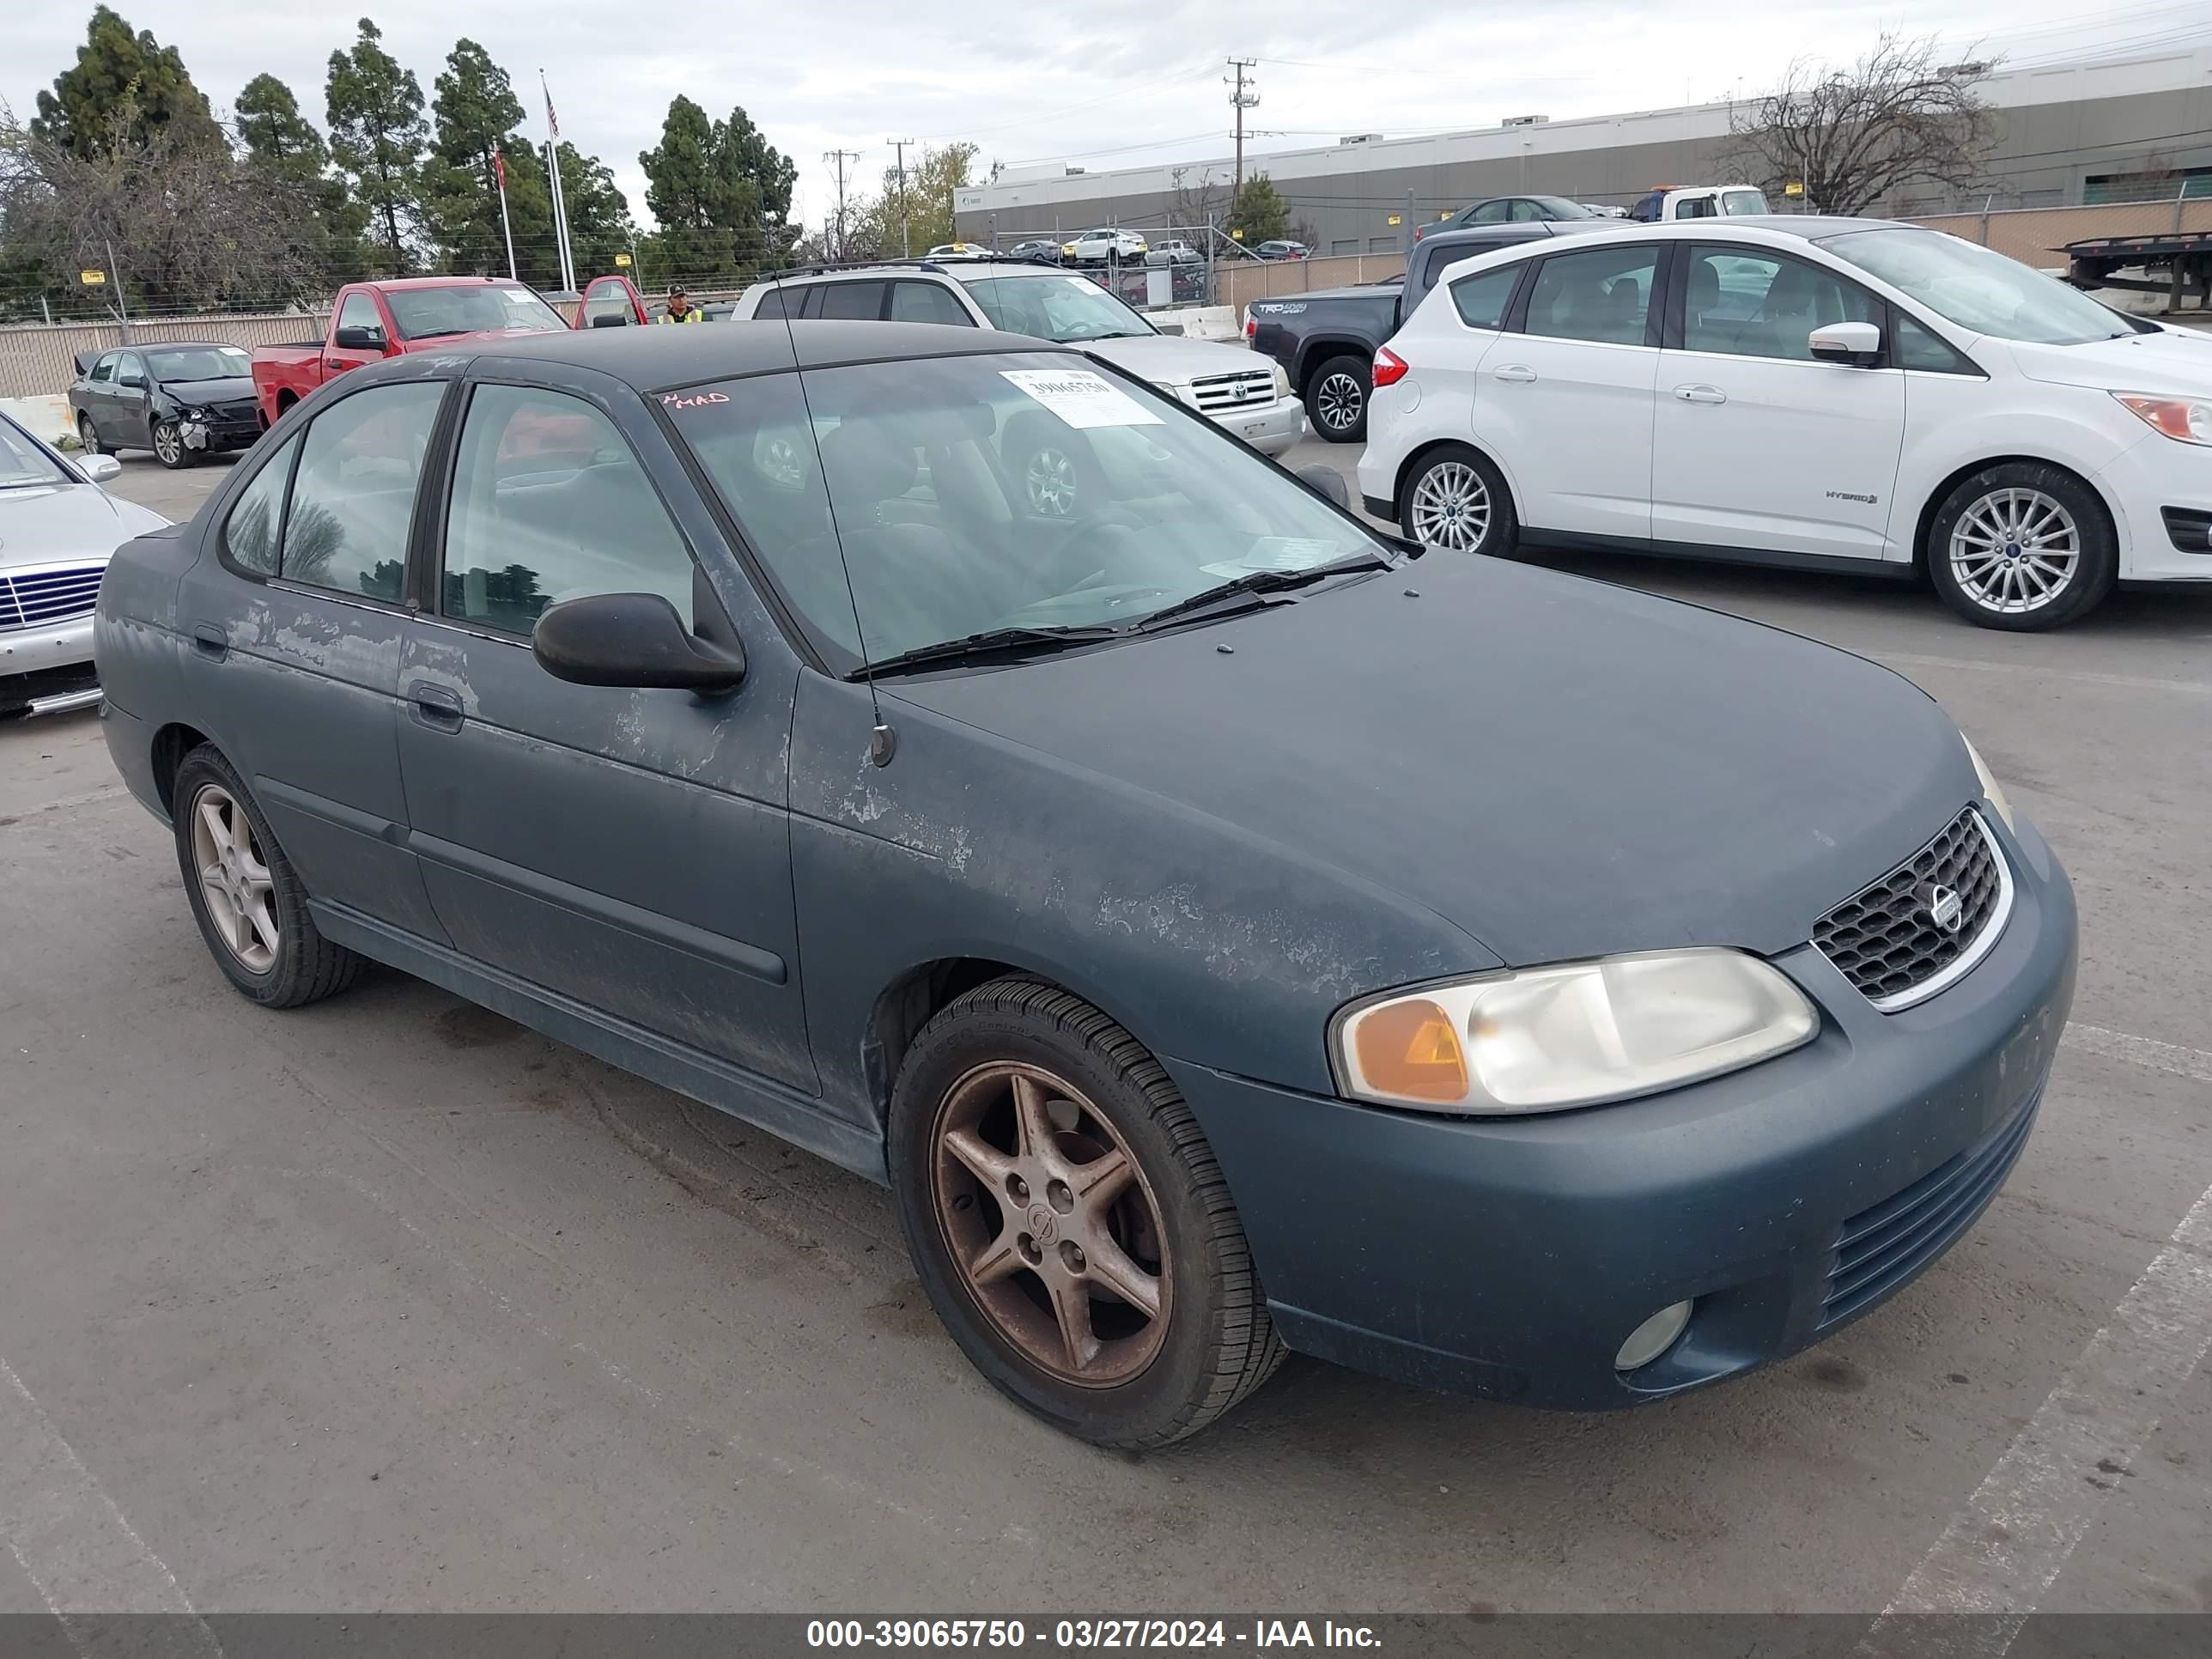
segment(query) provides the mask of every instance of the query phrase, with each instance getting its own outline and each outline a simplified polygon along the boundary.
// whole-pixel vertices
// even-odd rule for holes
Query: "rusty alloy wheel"
[[[1008,1061],[981,1065],[963,1075],[946,1093],[933,1126],[930,1188],[939,1229],[968,1295],[1000,1335],[1042,1370],[1077,1386],[1107,1389],[1141,1375],[1159,1352],[1173,1313],[1165,1234],[1157,1199],[1129,1147],[1102,1112],[1070,1084],[1037,1066]]]

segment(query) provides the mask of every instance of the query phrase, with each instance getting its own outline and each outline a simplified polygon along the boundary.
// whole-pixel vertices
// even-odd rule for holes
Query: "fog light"
[[[1621,1346],[1614,1359],[1617,1371],[1632,1372],[1662,1356],[1673,1346],[1686,1328],[1694,1303],[1687,1299],[1659,1310],[1634,1329]]]

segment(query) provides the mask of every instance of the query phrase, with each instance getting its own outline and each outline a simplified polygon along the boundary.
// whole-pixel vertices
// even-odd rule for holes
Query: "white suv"
[[[1157,386],[1266,455],[1279,455],[1305,434],[1304,410],[1280,367],[1244,348],[1166,335],[1091,277],[1030,262],[977,258],[939,266],[927,261],[846,267],[811,267],[766,278],[748,289],[737,302],[732,320],[784,317],[908,321],[996,329],[1077,346]]]
[[[1368,444],[1358,470],[1365,506],[1425,544],[1491,554],[1523,546],[1577,545],[1930,578],[1942,597],[1972,622],[2004,629],[2049,629],[2087,614],[2119,579],[2212,582],[2212,340],[2127,318],[2027,266],[1942,233],[1882,222],[1800,216],[1704,220],[1605,231],[1500,251],[1457,267],[1376,356]]]

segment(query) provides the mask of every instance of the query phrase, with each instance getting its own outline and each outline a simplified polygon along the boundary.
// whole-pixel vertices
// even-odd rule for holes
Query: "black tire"
[[[890,1166],[897,1206],[917,1272],[936,1311],[970,1362],[1000,1391],[1044,1420],[1086,1442],[1128,1450],[1159,1447],[1199,1432],[1249,1395],[1270,1376],[1283,1356],[1227,1183],[1196,1121],[1164,1071],[1131,1035],[1096,1008],[1060,988],[1031,979],[1006,977],[975,988],[938,1012],[907,1051],[894,1088],[890,1125]],[[940,1220],[933,1173],[939,1120],[961,1081],[981,1066],[1008,1062],[1045,1069],[1082,1091],[1123,1141],[1156,1207],[1164,1256],[1166,1328],[1145,1368],[1109,1387],[1078,1384],[1043,1370],[983,1311],[953,1255]]]
[[[1446,550],[1503,557],[1516,556],[1519,526],[1509,488],[1493,464],[1478,451],[1452,444],[1429,453],[1407,478],[1399,502],[1401,532],[1409,539]],[[1480,535],[1449,530],[1450,519],[1437,523],[1431,495],[1449,494],[1451,483],[1468,483],[1461,510],[1465,514],[1479,503],[1485,514]],[[1455,522],[1472,525],[1471,517]]]
[[[1372,362],[1351,354],[1343,354],[1323,362],[1309,378],[1304,398],[1309,420],[1317,436],[1334,443],[1363,442],[1367,431],[1369,404],[1371,396]]]
[[[2118,565],[2117,539],[2108,512],[2095,491],[2074,473],[2042,463],[2006,462],[1983,469],[1961,481],[1944,499],[1931,520],[1923,555],[1931,583],[1948,605],[1976,625],[2007,631],[2039,631],[2057,628],[2083,617],[2103,601],[2115,584]],[[2063,526],[2062,541],[2073,560],[2065,580],[2045,598],[2027,592],[2031,582],[2048,581],[2048,561],[2038,556],[2037,544],[2014,540],[1997,544],[1985,537],[1954,542],[1963,521],[1978,514],[1984,526],[2004,522],[2007,502],[2048,502],[2058,509],[2055,517],[2034,519],[2040,507],[2022,507],[2037,524]],[[2019,588],[2008,590],[2002,585],[2015,560],[2022,566]],[[1976,550],[1991,546],[1995,558]]]
[[[102,453],[96,429],[88,414],[79,414],[77,428],[82,452],[87,455],[95,455]]]
[[[155,422],[151,433],[155,457],[163,467],[168,470],[181,470],[194,465],[198,456],[184,442],[177,422],[170,421]]]
[[[322,1000],[349,987],[359,975],[363,960],[350,950],[324,939],[308,913],[306,890],[273,836],[260,809],[230,763],[211,744],[190,750],[178,768],[171,795],[180,872],[193,914],[213,958],[235,988],[252,1001],[270,1008],[292,1008]],[[263,971],[252,972],[223,939],[210,911],[194,855],[192,824],[200,804],[211,787],[229,797],[246,817],[272,882],[271,908],[277,921],[279,939],[270,963]]]

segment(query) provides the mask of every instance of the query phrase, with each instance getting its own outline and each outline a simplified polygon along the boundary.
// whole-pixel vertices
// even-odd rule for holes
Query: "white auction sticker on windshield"
[[[1159,418],[1098,374],[1080,370],[1048,371],[1024,369],[999,371],[1003,378],[1057,416],[1066,425],[1078,429],[1162,423]]]

